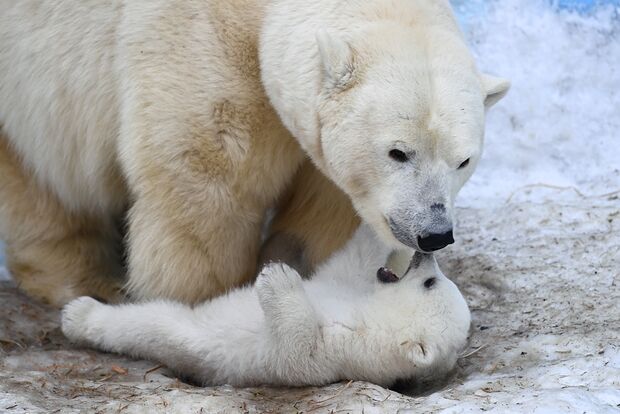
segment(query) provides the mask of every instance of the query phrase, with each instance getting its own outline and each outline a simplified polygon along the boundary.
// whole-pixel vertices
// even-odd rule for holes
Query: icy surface
[[[33,303],[16,291],[9,281],[0,284],[0,357],[0,412],[201,412],[363,412],[516,413],[618,413],[620,409],[620,160],[620,21],[616,1],[578,0],[545,1],[525,0],[480,1],[454,0],[465,32],[483,70],[512,79],[513,87],[507,98],[489,113],[484,156],[473,178],[459,198],[458,243],[437,254],[441,267],[461,287],[472,309],[473,321],[471,344],[453,376],[438,386],[391,391],[366,383],[342,383],[323,388],[267,389],[198,388],[176,381],[162,368],[146,373],[157,364],[71,347],[58,331],[58,312]]]
[[[0,290],[0,312],[5,315],[0,326],[0,411],[38,413],[59,409],[63,412],[202,412],[337,412],[412,412],[473,413],[484,411],[495,413],[617,413],[620,405],[620,321],[619,317],[620,215],[617,199],[608,197],[592,201],[551,203],[517,202],[490,208],[468,208],[459,210],[464,234],[459,244],[439,254],[440,267],[459,285],[470,305],[473,319],[471,342],[455,373],[443,383],[429,389],[411,388],[396,392],[362,382],[342,383],[320,388],[278,389],[259,388],[235,390],[229,387],[197,388],[177,381],[162,368],[149,372],[156,364],[72,347],[62,336],[57,326],[58,313],[31,302],[6,283]]]
[[[4,261],[4,244],[1,240],[0,243],[0,280],[4,280],[8,277],[4,268],[3,269]]]

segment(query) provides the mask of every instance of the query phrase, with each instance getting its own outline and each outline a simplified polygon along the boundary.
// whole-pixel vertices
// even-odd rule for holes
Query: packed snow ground
[[[17,292],[10,282],[0,282],[0,412],[333,412],[422,412],[463,413],[487,412],[504,413],[620,413],[620,115],[620,20],[614,7],[584,7],[593,1],[566,0],[554,3],[533,0],[455,1],[465,32],[484,70],[510,78],[514,86],[506,99],[490,112],[483,161],[459,198],[457,244],[437,254],[441,267],[462,289],[472,309],[473,321],[471,343],[453,375],[440,384],[410,387],[395,391],[360,382],[335,384],[324,388],[266,389],[198,388],[178,381],[156,365],[70,346],[58,329],[58,312],[32,302]],[[556,7],[559,3],[580,5],[581,14]]]

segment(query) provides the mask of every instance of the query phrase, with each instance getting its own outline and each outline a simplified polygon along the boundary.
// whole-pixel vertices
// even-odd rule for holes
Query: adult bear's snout
[[[440,215],[434,214],[430,216],[431,218],[430,223],[419,225],[412,224],[413,220],[405,220],[399,221],[392,219],[389,220],[390,228],[394,237],[402,243],[416,250],[427,253],[435,251],[443,248],[454,242],[452,223],[444,214]]]

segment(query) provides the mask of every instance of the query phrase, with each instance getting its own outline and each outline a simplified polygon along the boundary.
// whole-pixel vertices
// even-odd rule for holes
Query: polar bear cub
[[[193,308],[178,303],[159,301],[138,304],[106,305],[88,297],[78,298],[65,306],[62,316],[62,330],[69,339],[105,350],[159,361],[182,375],[206,385],[230,384],[235,386],[276,385],[288,386],[319,385],[347,379],[364,380],[387,386],[400,379],[410,378],[427,379],[444,374],[454,366],[458,353],[466,343],[470,324],[470,314],[467,304],[456,286],[441,273],[433,256],[416,252],[404,276],[399,279],[383,266],[390,252],[369,227],[362,225],[345,247],[319,268],[310,280],[303,280],[295,270],[283,264],[272,264],[265,267],[253,287],[244,287]]]

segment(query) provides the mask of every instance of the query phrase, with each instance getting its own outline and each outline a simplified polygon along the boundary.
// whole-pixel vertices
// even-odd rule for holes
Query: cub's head
[[[319,167],[349,195],[360,216],[374,228],[386,242],[396,247],[404,245],[426,252],[440,249],[453,242],[453,208],[455,196],[476,168],[482,150],[485,111],[508,91],[509,83],[504,80],[480,74],[460,36],[446,31],[430,29],[418,32],[408,27],[389,27],[378,25],[346,36],[320,31],[316,36],[322,73],[317,111],[320,146],[313,158]]]
[[[405,378],[412,377],[429,379],[444,374],[453,367],[459,352],[466,346],[471,320],[470,312],[465,300],[456,285],[443,275],[432,254],[415,253],[405,274],[400,279],[388,269],[382,268],[376,273],[379,282],[376,286],[380,304],[389,304],[387,323],[390,331],[394,333],[393,342],[394,355],[402,361],[398,364],[407,370],[398,374]]]
[[[392,284],[398,290],[406,291],[405,296],[414,308],[411,312],[405,312],[409,315],[422,314],[420,321],[430,322],[430,318],[437,317],[439,321],[445,317],[459,326],[456,330],[466,333],[469,327],[470,321],[469,309],[464,298],[456,285],[446,277],[440,269],[433,254],[415,252],[406,271],[403,276],[399,277],[388,268],[382,267],[377,272],[377,278],[380,286],[384,284],[386,288],[393,288]],[[430,323],[430,325],[442,325]]]

